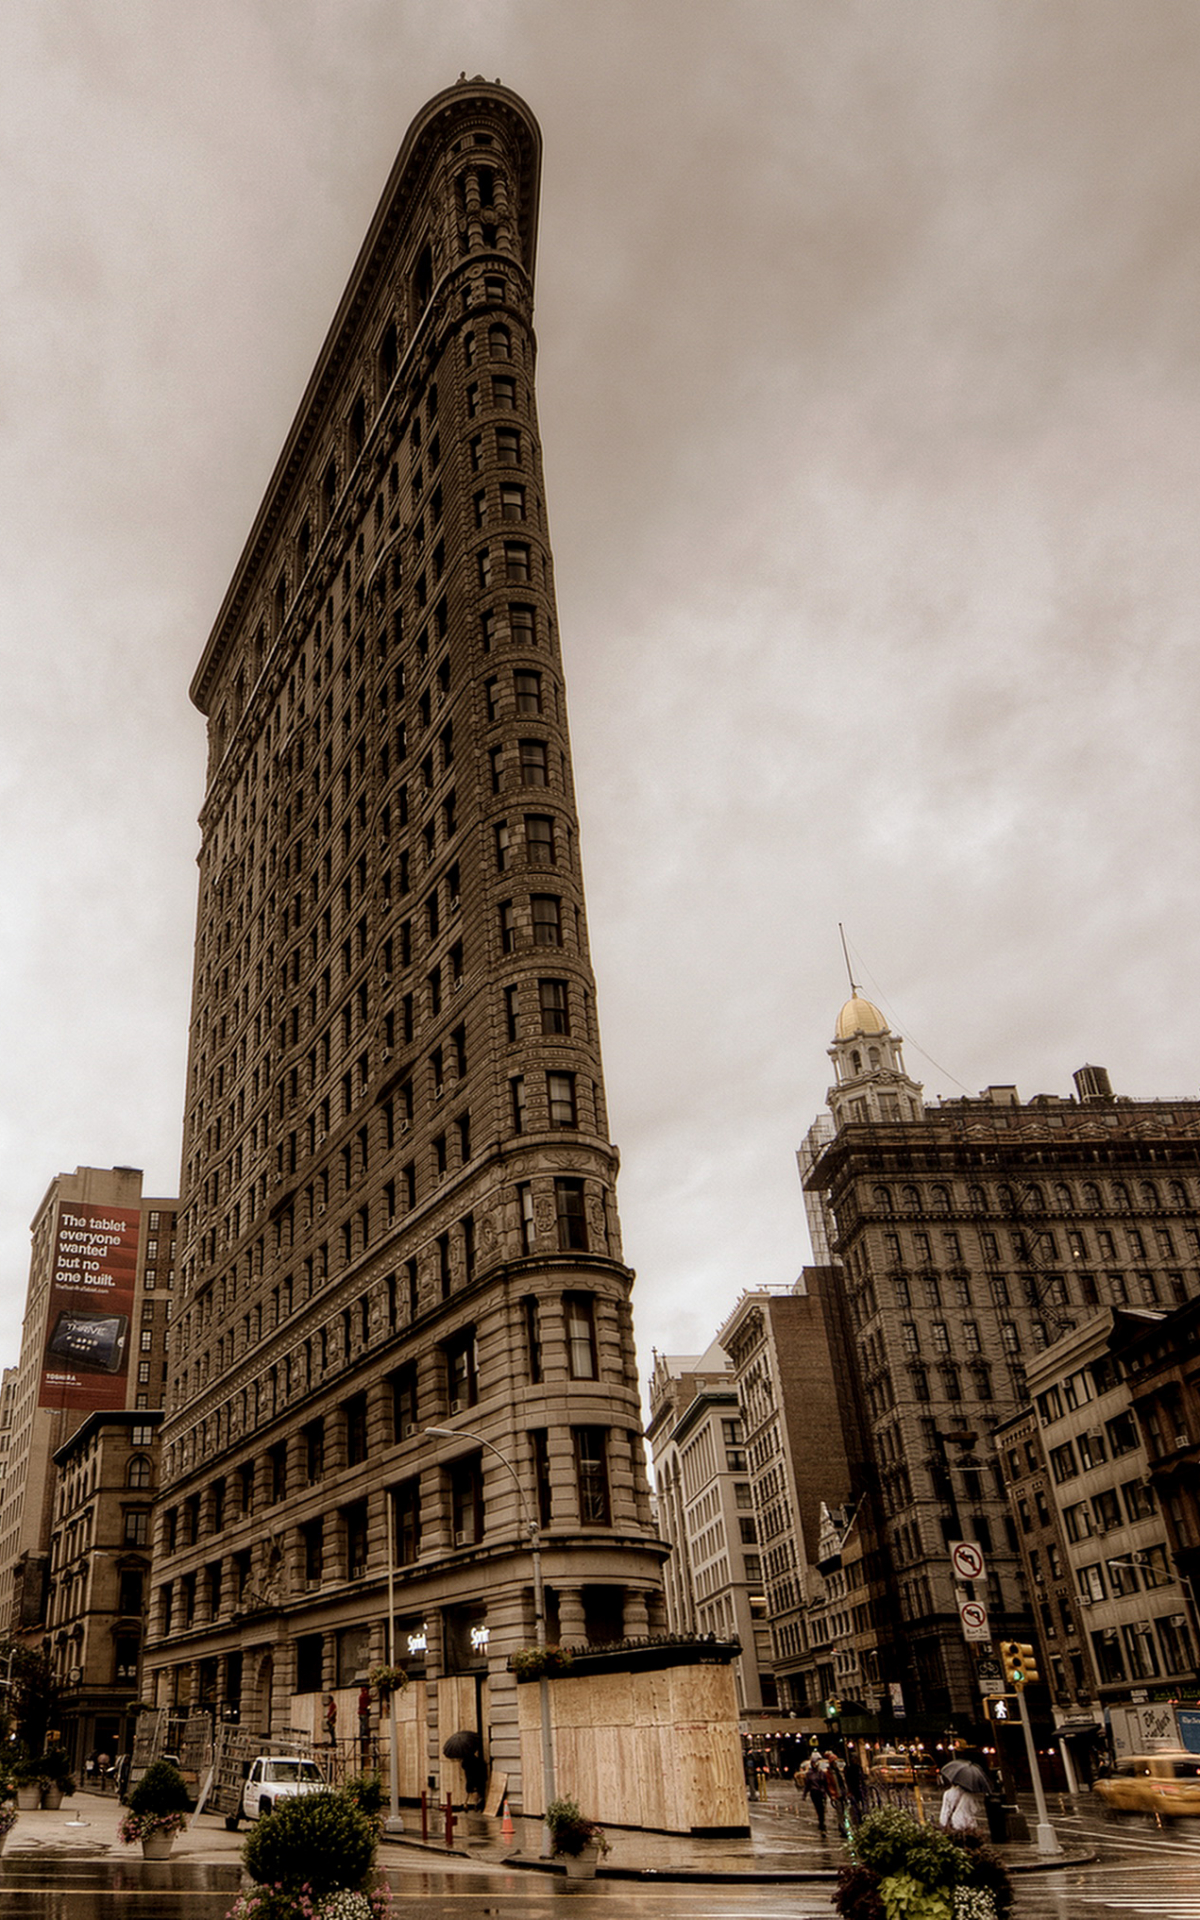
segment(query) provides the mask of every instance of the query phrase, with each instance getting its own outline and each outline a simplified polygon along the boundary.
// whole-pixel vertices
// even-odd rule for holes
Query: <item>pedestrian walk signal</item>
[[[1000,1724],[1014,1722],[1019,1718],[1013,1698],[1009,1696],[988,1696],[984,1702],[985,1713],[992,1722]]]
[[[1000,1650],[1005,1678],[1011,1688],[1019,1692],[1039,1679],[1034,1649],[1030,1644],[1011,1641],[1003,1641]]]

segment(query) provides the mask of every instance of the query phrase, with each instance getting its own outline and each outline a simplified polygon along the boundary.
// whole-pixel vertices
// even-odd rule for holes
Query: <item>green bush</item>
[[[951,1891],[957,1884],[973,1879],[970,1857],[951,1836],[935,1825],[922,1825],[897,1809],[886,1808],[870,1813],[862,1822],[854,1839],[859,1860],[882,1878],[906,1874],[931,1891]]]
[[[242,1849],[243,1864],[255,1882],[297,1891],[307,1884],[315,1901],[339,1889],[359,1889],[373,1866],[376,1850],[376,1832],[373,1824],[344,1793],[320,1792],[285,1799],[275,1810],[257,1820]]]
[[[151,1763],[128,1794],[126,1802],[132,1813],[139,1815],[153,1815],[189,1812],[191,1805],[191,1797],[186,1783],[178,1768],[169,1760],[159,1759]]]
[[[384,1817],[385,1791],[380,1773],[372,1771],[364,1771],[346,1779],[342,1791],[351,1801],[374,1825],[378,1826]]]

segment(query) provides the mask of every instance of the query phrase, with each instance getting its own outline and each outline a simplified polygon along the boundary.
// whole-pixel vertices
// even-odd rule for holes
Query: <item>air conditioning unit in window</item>
[[[452,1416],[458,1414],[462,1409],[462,1403],[460,1399],[452,1399],[449,1403],[449,1412]]]
[[[420,1431],[418,1422],[405,1422],[403,1429],[403,1438],[408,1439],[416,1436]]]
[[[1174,1439],[1174,1444],[1177,1449],[1184,1449],[1190,1447],[1192,1443],[1189,1435],[1186,1432],[1177,1434]]]
[[[68,1684],[72,1686],[77,1686],[81,1684],[83,1676],[83,1669],[80,1667],[72,1667],[68,1673]]]
[[[1090,1609],[1094,1603],[1090,1597],[1080,1595],[1078,1598],[1078,1605],[1083,1608]]]
[[[461,975],[453,980],[453,991],[458,992],[463,988],[465,976]]]
[[[385,1063],[389,1062],[392,1057],[392,1049],[385,1046],[382,1050],[382,1061]]]
[[[455,1533],[455,1544],[456,1548],[460,1548],[474,1544],[473,1538],[466,1530],[460,1530]]]
[[[399,1123],[399,1133],[408,1133],[411,1124],[408,1119],[402,1119]]]

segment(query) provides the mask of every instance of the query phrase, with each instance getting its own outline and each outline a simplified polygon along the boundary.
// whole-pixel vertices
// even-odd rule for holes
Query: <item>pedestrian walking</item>
[[[324,1719],[327,1741],[331,1748],[336,1748],[337,1742],[337,1709],[336,1704],[331,1694],[324,1694]]]
[[[826,1807],[829,1785],[823,1760],[819,1754],[813,1754],[795,1777],[795,1783],[799,1791],[811,1801],[816,1816],[819,1832],[826,1835]]]
[[[843,1769],[843,1777],[845,1784],[851,1818],[855,1826],[861,1822],[865,1808],[865,1773],[857,1754],[852,1750],[847,1754]]]

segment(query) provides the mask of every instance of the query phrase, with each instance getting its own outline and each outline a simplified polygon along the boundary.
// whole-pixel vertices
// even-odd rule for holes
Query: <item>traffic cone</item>
[[[503,1804],[502,1837],[506,1843],[511,1842],[515,1836],[515,1829],[507,1798],[506,1796]]]

